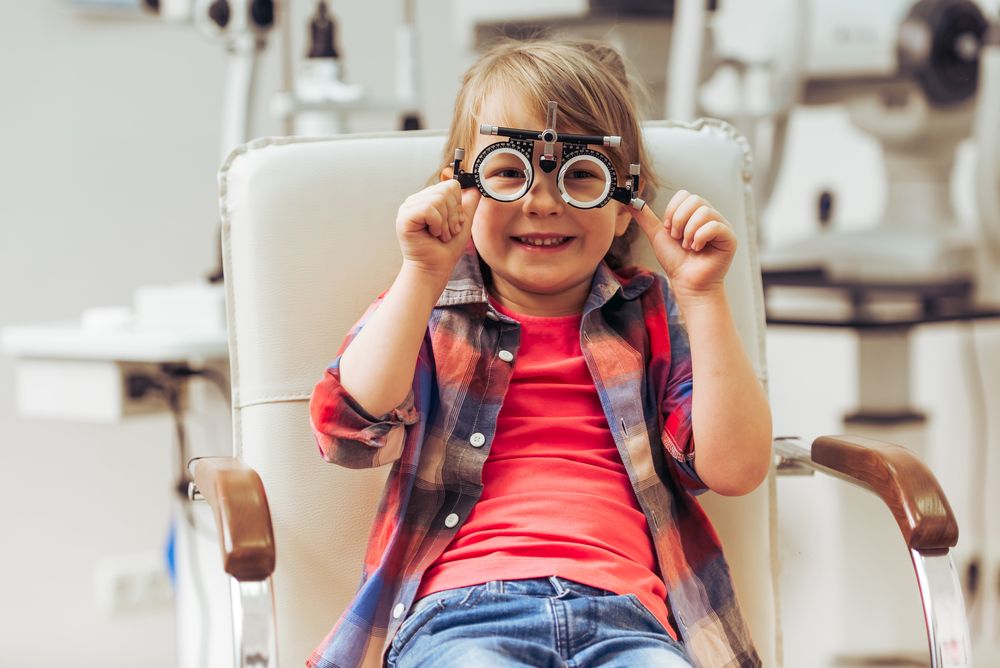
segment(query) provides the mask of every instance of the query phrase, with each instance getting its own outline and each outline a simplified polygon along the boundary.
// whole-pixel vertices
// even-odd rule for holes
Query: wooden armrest
[[[209,457],[192,460],[189,465],[197,492],[201,494],[213,510],[222,551],[224,570],[239,581],[261,581],[270,576],[275,567],[275,550],[270,513],[263,485],[257,472],[234,457]]]
[[[887,504],[895,519],[909,548],[923,552],[947,549],[956,545],[958,538],[958,526],[946,497],[934,475],[915,454],[903,447],[863,437],[849,436],[821,436],[813,442],[811,452],[812,461],[843,475],[874,492]]]

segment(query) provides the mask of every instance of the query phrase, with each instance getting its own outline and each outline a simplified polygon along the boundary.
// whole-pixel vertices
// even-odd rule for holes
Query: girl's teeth
[[[536,246],[548,246],[557,245],[562,243],[566,240],[565,236],[561,238],[533,239],[527,238],[517,238],[520,242]]]

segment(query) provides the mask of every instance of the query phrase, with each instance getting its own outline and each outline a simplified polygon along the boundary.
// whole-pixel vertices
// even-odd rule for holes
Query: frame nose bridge
[[[565,206],[562,194],[558,187],[556,170],[548,173],[536,169],[532,182],[522,198],[527,211],[536,211],[540,210],[557,212],[562,210]]]

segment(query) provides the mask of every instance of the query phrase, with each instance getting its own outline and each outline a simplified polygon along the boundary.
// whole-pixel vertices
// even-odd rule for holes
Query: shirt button
[[[486,440],[485,436],[481,433],[478,432],[471,435],[470,440],[470,444],[474,447],[481,447],[485,444]]]
[[[455,527],[459,521],[459,516],[454,513],[450,513],[445,519],[444,523],[446,527],[451,528]]]
[[[405,607],[403,603],[398,603],[394,608],[392,614],[393,618],[396,619],[400,618],[403,614],[405,610]]]
[[[511,362],[514,358],[513,354],[507,350],[499,350],[498,356],[502,361],[507,362]]]

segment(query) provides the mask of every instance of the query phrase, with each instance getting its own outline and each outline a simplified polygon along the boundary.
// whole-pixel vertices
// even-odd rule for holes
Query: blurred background
[[[649,91],[648,119],[724,118],[744,133],[754,150],[756,194],[768,309],[768,354],[776,434],[864,433],[909,445],[931,466],[951,501],[963,531],[954,558],[964,585],[977,665],[1000,665],[1000,520],[997,510],[1000,386],[1000,140],[1000,77],[986,66],[997,20],[997,0],[719,0],[685,13],[685,2],[586,0],[479,2],[468,0],[343,2],[167,0],[3,0],[0,122],[5,138],[0,165],[0,514],[4,531],[0,553],[0,666],[217,666],[206,629],[228,622],[228,610],[209,602],[218,586],[202,568],[190,601],[177,593],[178,561],[211,563],[180,527],[192,527],[177,493],[185,457],[228,452],[230,431],[226,393],[226,343],[219,277],[216,173],[230,150],[252,137],[447,127],[462,72],[497,35],[571,34],[608,40],[622,49]],[[901,545],[875,536],[899,536],[880,502],[833,490],[834,483],[787,478],[777,481],[785,666],[920,665],[921,621],[915,589],[901,598],[891,579],[867,576],[873,552],[884,556],[904,583],[914,576]],[[162,370],[162,359],[192,361],[184,388],[121,386],[122,368]],[[164,335],[163,322],[182,323]]]

